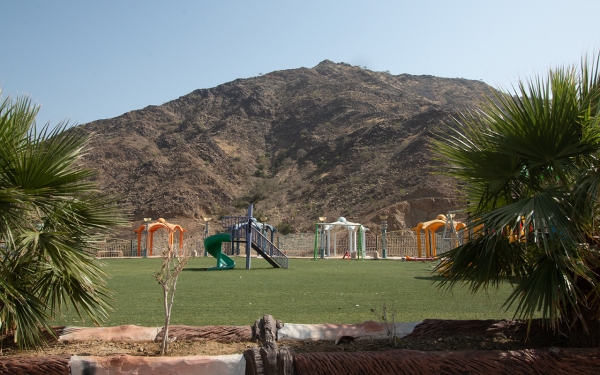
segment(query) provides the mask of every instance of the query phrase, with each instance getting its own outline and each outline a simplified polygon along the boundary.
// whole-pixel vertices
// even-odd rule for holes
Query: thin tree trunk
[[[160,355],[166,355],[169,347],[169,327],[172,308],[176,291],[177,281],[179,275],[187,263],[188,258],[185,254],[181,257],[176,259],[172,256],[173,254],[172,247],[169,247],[168,253],[163,252],[163,260],[161,269],[154,274],[156,278],[163,289],[163,303],[165,314],[165,318],[163,331],[164,333],[161,348]]]
[[[168,290],[166,285],[163,286],[164,294],[164,298],[165,320],[163,337],[160,354],[165,355],[168,351],[168,334],[170,318],[170,310],[168,304]]]

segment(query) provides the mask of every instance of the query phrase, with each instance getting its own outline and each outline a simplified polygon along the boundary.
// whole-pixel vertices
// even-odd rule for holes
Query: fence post
[[[252,231],[252,222],[253,210],[253,206],[251,203],[248,208],[248,219],[246,231],[246,269],[251,269],[251,251]]]
[[[386,241],[387,229],[387,222],[386,220],[382,220],[382,258],[385,259],[387,258],[387,245]]]

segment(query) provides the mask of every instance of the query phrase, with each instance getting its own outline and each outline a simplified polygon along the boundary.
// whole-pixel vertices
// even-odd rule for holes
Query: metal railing
[[[223,228],[231,230],[232,228],[235,229],[239,230],[240,228],[244,228],[247,226],[249,219],[247,216],[226,216],[222,218],[222,226]]]
[[[252,242],[264,252],[268,256],[277,263],[280,267],[284,268],[288,268],[288,257],[282,252],[265,236],[259,231],[255,228],[252,228]]]
[[[137,248],[133,241],[116,241],[114,242],[94,242],[90,243],[88,254],[95,257],[102,258],[109,258],[126,257],[137,256]]]
[[[288,258],[282,251],[265,236],[253,226],[251,226],[251,242],[282,268],[288,268]],[[222,220],[222,227],[230,231],[232,238],[232,242],[246,242],[246,233],[249,221],[249,217],[245,216],[225,216]]]
[[[391,231],[386,233],[386,249],[387,257],[418,257],[417,237],[415,232],[411,230],[400,230],[398,231]],[[288,256],[303,257],[312,257],[314,253],[315,233],[297,233],[284,236],[278,236],[276,242],[280,250]],[[330,235],[329,252],[328,256],[342,256],[349,248],[349,237],[346,232],[341,231]],[[366,254],[371,256],[377,251],[381,257],[382,245],[382,233],[377,233],[367,232],[365,236],[365,244]],[[436,233],[436,248],[437,254],[441,254],[448,249],[444,245],[443,233]],[[425,249],[425,237],[423,234],[420,239],[422,251]],[[455,242],[459,244],[460,240]]]
[[[281,263],[285,263],[287,268],[288,257],[313,257],[315,237],[314,233],[302,233],[290,234],[285,236],[277,234],[274,243],[254,228],[253,233],[253,242],[258,241],[259,234],[264,240],[265,254],[271,256],[271,246],[273,250],[273,258],[281,259]],[[416,235],[414,231],[408,230],[386,232],[387,247],[387,257],[402,257],[406,256],[417,257],[418,253]],[[95,242],[90,244],[88,254],[97,258],[137,257],[137,241],[130,241],[125,240],[112,242]],[[240,240],[244,243],[248,217],[224,217],[222,226],[232,228],[232,243],[223,243],[223,250],[225,254],[238,255],[245,255],[245,246],[237,247]],[[330,252],[327,256],[342,256],[349,246],[349,239],[347,233],[338,231],[337,235],[330,235]],[[371,256],[377,251],[381,257],[382,243],[382,233],[367,232],[365,236],[366,255]],[[184,239],[184,251],[201,257],[204,252],[204,237],[199,236]],[[456,240],[452,241],[452,245],[448,247],[448,240],[443,238],[443,233],[436,233],[436,249],[438,255],[462,243],[463,232],[459,230]],[[166,235],[164,239],[157,233],[154,243],[154,254],[159,256],[166,245]],[[425,250],[425,237],[421,235],[421,248]]]

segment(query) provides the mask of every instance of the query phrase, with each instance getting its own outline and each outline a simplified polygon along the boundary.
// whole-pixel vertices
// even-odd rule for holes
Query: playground
[[[88,324],[68,311],[54,323],[67,326],[46,353],[54,356],[38,360],[8,359],[5,364],[29,370],[41,365],[63,374],[68,367],[84,374],[88,368],[116,370],[126,366],[144,372],[159,366],[172,373],[264,374],[263,368],[271,368],[271,374],[309,374],[388,373],[386,369],[415,369],[410,373],[429,373],[440,365],[458,374],[468,367],[479,373],[490,368],[501,368],[502,374],[525,368],[517,362],[525,351],[536,369],[570,372],[574,366],[586,373],[598,366],[597,349],[569,349],[563,337],[553,336],[536,322],[529,337],[527,323],[511,321],[514,312],[503,307],[513,288],[506,282],[488,293],[471,294],[466,289],[454,288],[452,293],[436,288],[434,282],[444,277],[432,271],[437,262],[438,249],[444,251],[460,242],[459,226],[439,215],[434,221],[419,224],[415,229],[416,236],[426,235],[423,250],[417,243],[419,256],[380,260],[365,260],[367,227],[339,218],[335,223],[324,223],[316,229],[313,258],[289,260],[269,239],[265,224],[258,225],[249,217],[226,217],[227,231],[206,237],[203,242],[206,257],[195,253],[180,276],[176,304],[171,320],[173,341],[169,357],[157,357],[163,312],[160,292],[151,276],[163,260],[159,257],[107,259],[104,263],[110,289],[114,291],[113,310],[104,328],[81,329]],[[167,229],[168,255],[185,256],[182,229],[160,220],[155,225]],[[347,232],[349,245],[342,258],[331,256],[331,232],[337,226]],[[131,342],[129,332],[152,332],[152,338]],[[438,247],[435,230],[446,227]],[[101,331],[110,342],[95,338]],[[275,323],[274,316],[287,324]],[[337,243],[333,232],[335,256]],[[323,337],[312,340],[314,333]],[[369,337],[369,332],[383,335]],[[238,251],[243,243],[246,252]],[[389,337],[395,338],[393,349]],[[180,234],[176,244],[175,231]],[[472,364],[476,352],[477,364]]]
[[[417,238],[415,262],[408,262],[412,257],[391,257],[383,262],[364,259],[380,259],[376,250],[367,255],[367,228],[361,224],[351,222],[342,217],[330,223],[323,217],[316,225],[311,259],[290,259],[275,245],[274,234],[277,230],[267,223],[257,221],[252,215],[253,208],[250,204],[247,216],[224,216],[221,221],[221,233],[209,235],[207,230],[200,249],[183,240],[185,229],[162,218],[153,223],[148,218],[137,230],[137,247],[131,247],[143,258],[106,260],[107,271],[110,275],[109,288],[115,291],[114,308],[107,325],[134,324],[151,326],[162,322],[162,305],[149,303],[157,293],[150,277],[162,260],[156,256],[167,249],[177,256],[187,253],[191,258],[178,282],[177,303],[171,324],[200,325],[245,325],[252,322],[247,320],[268,313],[285,320],[300,323],[356,323],[375,318],[371,310],[380,308],[384,304],[397,311],[397,321],[413,321],[425,319],[499,319],[512,317],[512,312],[503,310],[502,305],[510,293],[510,286],[504,285],[489,294],[470,295],[466,290],[452,293],[436,288],[433,284],[440,275],[432,273],[438,253],[458,245],[461,238],[459,231],[465,225],[453,219],[453,214],[439,215],[434,220],[422,223],[413,229]],[[80,324],[77,318],[67,314],[59,323],[69,325]],[[202,309],[198,300],[210,301],[210,309]],[[162,241],[154,237],[163,231],[162,250],[158,250]],[[386,258],[385,247],[381,258]],[[346,240],[341,247],[339,239]]]
[[[4,367],[25,370],[20,373],[87,374],[90,367],[109,373],[150,373],[158,368],[165,373],[206,374],[264,374],[256,371],[264,345],[251,339],[254,320],[269,313],[286,323],[283,328],[319,322],[316,326],[335,327],[337,322],[355,323],[377,319],[371,310],[381,311],[383,303],[397,312],[395,319],[399,322],[426,320],[415,326],[409,334],[398,339],[396,351],[391,348],[389,339],[354,339],[348,336],[336,336],[328,339],[279,341],[273,350],[279,363],[280,353],[294,353],[286,360],[294,362],[293,370],[273,374],[369,374],[398,373],[396,369],[409,369],[408,373],[438,373],[441,366],[450,374],[463,374],[467,368],[473,373],[488,373],[490,369],[498,369],[497,373],[563,373],[584,374],[593,373],[599,364],[597,348],[584,349],[570,348],[558,337],[549,337],[538,323],[535,333],[526,340],[527,324],[500,319],[511,317],[511,312],[502,311],[501,304],[510,291],[508,285],[502,285],[496,294],[474,296],[458,288],[451,294],[437,289],[432,285],[431,262],[363,261],[295,259],[289,269],[275,269],[265,260],[253,259],[253,270],[237,269],[219,272],[189,270],[181,275],[171,328],[172,336],[178,338],[172,343],[169,356],[157,357],[159,350],[156,338],[134,341],[113,338],[106,341],[97,338],[80,341],[69,339],[53,343],[42,352],[19,353],[11,347],[5,349]],[[114,311],[106,325],[116,333],[125,330],[141,330],[159,332],[162,319],[160,291],[149,274],[161,263],[159,258],[107,259],[105,269],[112,276],[108,286],[115,291]],[[191,259],[193,268],[203,269],[214,265],[214,258]],[[73,326],[87,325],[70,315],[55,324]],[[85,329],[68,329],[67,334],[81,334]],[[270,367],[275,357],[268,355]],[[106,328],[91,328],[95,333]],[[130,372],[117,372],[126,367]],[[388,325],[380,324],[384,332]]]
[[[159,256],[171,243],[180,255],[184,252],[194,256],[213,256],[217,263],[209,269],[217,270],[234,269],[236,265],[231,255],[246,255],[245,261],[237,264],[237,267],[252,268],[252,258],[258,256],[264,258],[275,268],[287,268],[289,263],[288,257],[364,259],[399,259],[421,261],[435,260],[437,256],[461,244],[466,236],[465,224],[455,219],[455,213],[438,214],[435,219],[419,223],[413,229],[401,229],[388,232],[384,221],[380,230],[373,231],[361,224],[352,222],[343,217],[328,223],[324,216],[315,226],[315,231],[311,233],[297,233],[281,235],[274,226],[266,222],[262,222],[253,217],[250,206],[248,216],[225,216],[209,230],[207,225],[203,236],[190,236],[184,228],[160,218],[155,222],[147,221],[136,230],[136,241],[125,241],[95,244],[97,251],[89,253],[99,258]]]
[[[273,242],[274,229],[254,219],[250,207],[248,216],[222,218],[223,232],[204,236],[202,253],[184,248],[184,229],[162,219],[138,228],[138,253],[150,256],[105,260],[105,269],[110,276],[108,287],[115,292],[113,302],[114,308],[105,327],[93,332],[105,332],[108,337],[131,330],[142,330],[157,335],[163,319],[162,300],[150,275],[162,263],[162,258],[153,256],[153,228],[166,229],[167,250],[162,250],[163,256],[192,256],[178,281],[175,309],[171,317],[172,335],[182,339],[172,345],[176,356],[211,355],[197,359],[199,364],[192,365],[188,357],[158,360],[165,366],[195,368],[204,360],[230,374],[263,374],[263,368],[272,368],[271,374],[332,373],[329,369],[336,368],[337,373],[388,373],[377,366],[396,369],[410,367],[426,372],[433,362],[444,361],[458,373],[472,362],[472,349],[479,349],[480,369],[501,366],[507,371],[516,365],[509,359],[498,357],[497,351],[514,352],[517,358],[523,349],[532,353],[538,363],[553,369],[559,364],[569,370],[574,361],[588,369],[597,365],[596,351],[579,352],[567,350],[557,363],[547,364],[546,348],[548,344],[564,346],[564,340],[547,332],[539,323],[535,323],[531,339],[527,339],[527,323],[511,321],[514,311],[505,309],[503,305],[513,288],[506,282],[488,293],[471,294],[465,289],[441,290],[434,284],[445,276],[433,272],[439,254],[461,244],[463,227],[450,213],[413,227],[416,237],[417,257],[387,257],[386,239],[384,231],[382,255],[367,255],[367,227],[341,217],[331,223],[322,218],[316,226],[312,258],[290,260]],[[80,334],[85,340],[71,348],[56,346],[58,356],[83,350],[89,356],[92,352],[100,357],[71,357],[70,368],[115,367],[114,359],[101,358],[107,347],[88,342],[95,334],[78,328],[66,330],[68,344]],[[125,361],[139,367],[154,366],[136,356],[155,356],[157,336],[150,341],[132,344],[113,340],[109,349],[129,356]],[[81,326],[87,325],[70,312],[56,321],[56,325]],[[395,337],[394,347],[404,349],[396,354],[391,351],[389,337]],[[347,247],[338,247],[337,236],[347,237]],[[274,340],[285,341],[280,349]],[[146,239],[142,250],[142,233]],[[442,227],[441,237],[435,232]],[[581,354],[590,358],[581,361]],[[379,332],[382,336],[367,336]]]

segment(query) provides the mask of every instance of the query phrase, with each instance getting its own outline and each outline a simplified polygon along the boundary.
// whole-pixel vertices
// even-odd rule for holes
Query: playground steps
[[[251,248],[253,249],[275,268],[288,268],[288,257],[274,244],[259,230],[253,226],[251,226]],[[223,218],[222,226],[231,232],[231,243],[246,243],[246,230],[248,226],[249,218],[243,216],[239,217],[235,216],[227,216]]]
[[[277,268],[288,268],[288,260],[287,256],[280,251],[267,237],[263,235],[260,231],[253,227],[251,239],[252,237],[251,247],[274,267]]]
[[[261,256],[275,268],[282,268],[282,266],[274,259],[269,256],[263,249],[253,242],[250,246]]]

